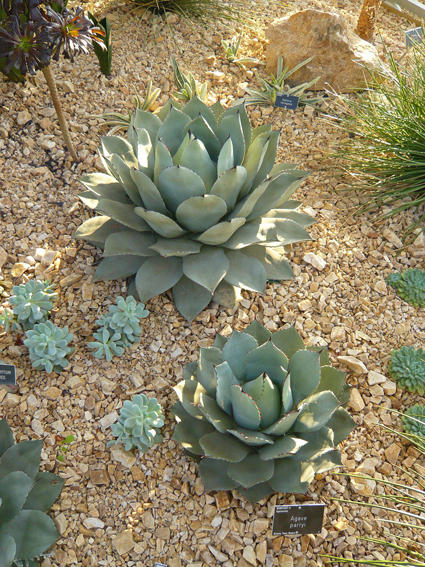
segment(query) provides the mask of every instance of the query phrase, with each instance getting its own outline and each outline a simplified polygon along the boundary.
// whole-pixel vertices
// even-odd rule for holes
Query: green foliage
[[[416,238],[414,231],[417,226],[424,228],[425,214],[424,210],[425,196],[425,164],[423,158],[425,150],[425,47],[422,43],[414,43],[406,58],[399,62],[388,52],[387,67],[379,73],[369,72],[368,89],[357,97],[341,97],[342,105],[341,111],[345,112],[345,116],[341,119],[341,129],[351,135],[338,151],[337,155],[341,160],[343,170],[352,176],[352,189],[360,191],[364,194],[364,203],[359,211],[380,211],[384,206],[390,209],[379,214],[379,218],[388,218],[410,209],[412,210],[411,223],[404,238]]]
[[[66,357],[74,348],[68,347],[68,343],[72,340],[73,336],[68,330],[68,327],[60,328],[55,325],[50,321],[45,322],[36,324],[33,329],[26,331],[26,338],[23,342],[28,347],[30,359],[34,368],[44,370],[49,373],[53,371],[60,372],[67,367],[69,363]]]
[[[0,313],[0,326],[4,328],[5,332],[14,331],[21,331],[22,328],[15,315],[10,309],[4,308]]]
[[[59,448],[58,450],[57,457],[56,457],[58,461],[63,463],[65,460],[65,455],[69,449],[69,445],[72,444],[75,439],[76,438],[72,435],[68,435],[67,437],[63,438],[60,442]]]
[[[422,395],[425,393],[425,350],[420,348],[416,349],[412,346],[404,346],[399,349],[392,351],[391,358],[388,369],[392,378],[397,381],[400,386],[407,389],[412,392],[416,392]]]
[[[26,283],[13,287],[13,294],[9,300],[13,307],[13,312],[18,323],[25,329],[32,328],[34,324],[46,321],[49,314],[53,306],[53,301],[57,298],[57,294],[53,290],[53,285],[49,281],[42,282],[38,280],[30,280]]]
[[[344,373],[330,366],[326,348],[321,352],[307,348],[293,327],[271,333],[255,321],[242,332],[234,331],[228,339],[218,334],[213,347],[200,349],[199,362],[191,363],[184,369],[183,380],[175,387],[179,400],[173,407],[177,422],[173,439],[180,442],[185,450],[201,460],[199,469],[206,491],[236,489],[245,497],[254,502],[270,495],[275,491],[282,493],[305,493],[316,473],[322,473],[341,464],[339,451],[335,448],[353,429],[354,423],[346,410],[341,407],[349,399]]]
[[[408,434],[424,438],[425,440],[425,406],[418,404],[416,404],[407,409],[405,413],[402,416],[402,420],[404,427],[405,432]]]
[[[141,318],[145,318],[150,313],[145,308],[144,304],[136,302],[134,298],[130,296],[125,299],[122,297],[117,297],[117,305],[112,305],[109,310],[108,314],[101,317],[96,321],[97,325],[101,327],[93,336],[97,341],[89,343],[88,347],[92,349],[96,349],[93,355],[97,358],[105,358],[109,362],[114,355],[121,356],[125,348],[139,341],[140,337],[141,329],[139,322]]]
[[[208,83],[199,83],[190,72],[184,73],[181,71],[174,57],[172,57],[171,62],[173,70],[174,81],[178,91],[173,95],[175,99],[180,100],[188,103],[192,98],[197,97],[204,102],[206,102],[208,91]]]
[[[162,437],[158,431],[164,424],[164,416],[161,407],[156,398],[148,398],[145,394],[140,394],[135,396],[132,401],[125,401],[121,410],[118,422],[111,426],[113,434],[117,437],[116,441],[109,442],[108,446],[117,443],[122,443],[125,447],[126,452],[136,447],[139,451],[144,452],[155,444],[162,441]]]
[[[425,271],[417,268],[409,268],[400,273],[396,272],[387,276],[386,281],[388,284],[396,290],[397,295],[410,304],[418,308],[425,307]]]
[[[291,87],[286,84],[289,77],[302,67],[310,62],[313,58],[308,58],[291,69],[283,66],[283,58],[279,57],[276,77],[272,74],[269,79],[257,78],[261,85],[261,90],[246,88],[248,95],[244,99],[247,105],[261,105],[263,106],[275,104],[277,94],[283,93],[285,94],[299,97],[299,105],[305,105],[307,104],[312,105],[320,101],[322,98],[312,98],[304,95],[305,91],[309,89],[317,82],[319,78],[314,79],[308,83],[304,83]]]
[[[259,64],[259,60],[255,58],[249,57],[238,57],[238,54],[242,38],[242,34],[239,34],[239,36],[234,36],[230,41],[222,40],[221,43],[228,61],[232,63],[240,66],[245,69],[245,65],[254,65]]]
[[[51,473],[39,472],[40,458],[42,441],[24,441],[15,445],[12,433],[5,419],[0,422],[0,567],[16,567],[30,563],[38,557],[54,544],[59,536],[58,532],[53,521],[46,513],[58,497],[62,489],[63,481],[60,477]]]
[[[98,42],[93,42],[93,49],[99,62],[101,72],[106,76],[111,75],[112,57],[112,49],[111,26],[109,20],[105,17],[99,20],[92,14],[89,11],[88,15],[94,26],[102,31],[104,35],[99,38],[102,43],[102,47]]]
[[[297,211],[299,203],[289,199],[307,175],[287,165],[273,165],[280,135],[267,124],[252,130],[244,105],[224,109],[219,103],[209,108],[196,97],[180,109],[170,102],[157,115],[135,110],[126,139],[115,136],[103,137],[100,155],[108,175],[94,172],[80,179],[87,190],[79,196],[82,201],[101,215],[87,220],[77,229],[75,237],[101,246],[104,250],[104,258],[97,267],[95,280],[132,278],[129,290],[144,302],[172,288],[176,308],[190,321],[212,300],[227,306],[235,305],[240,287],[264,293],[267,279],[291,279],[292,271],[285,257],[285,245],[311,239],[305,228],[313,222],[312,217]]]

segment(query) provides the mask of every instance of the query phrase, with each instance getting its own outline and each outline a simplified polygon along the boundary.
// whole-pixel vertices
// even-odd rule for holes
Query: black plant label
[[[291,95],[289,95],[281,93],[276,95],[275,104],[276,107],[279,107],[290,110],[296,110],[299,104],[299,97]]]
[[[423,41],[423,31],[422,27],[418,27],[405,31],[406,47],[408,48],[415,44],[416,43],[422,43]]]
[[[272,535],[291,535],[312,534],[321,532],[323,523],[325,505],[320,503],[318,504],[287,505],[279,505],[275,506],[274,514],[273,518]]]
[[[16,369],[14,365],[5,364],[0,362],[0,386],[16,386]]]

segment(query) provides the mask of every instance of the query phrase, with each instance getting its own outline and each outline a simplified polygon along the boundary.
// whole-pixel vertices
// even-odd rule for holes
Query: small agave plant
[[[127,451],[137,448],[140,452],[144,452],[155,444],[162,441],[162,437],[158,430],[164,425],[164,416],[160,405],[156,398],[149,398],[143,394],[135,395],[133,401],[125,400],[117,423],[112,424],[111,428],[113,433],[117,439],[108,443],[109,446],[118,443],[122,443]]]
[[[80,195],[81,200],[100,215],[86,221],[77,229],[75,237],[103,247],[103,257],[95,273],[95,280],[131,278],[130,293],[145,302],[171,288],[176,308],[190,321],[213,300],[227,306],[235,305],[240,287],[264,293],[267,279],[292,279],[292,270],[286,259],[285,246],[311,238],[305,228],[313,222],[313,218],[296,210],[300,203],[289,199],[307,175],[287,165],[274,165],[280,133],[266,125],[252,129],[244,105],[224,109],[219,103],[210,108],[195,97],[179,110],[170,102],[156,115],[138,109],[133,115],[126,139],[115,136],[102,137],[100,155],[107,173],[92,173],[80,179],[87,190]]]
[[[322,473],[341,464],[340,455],[336,447],[353,430],[354,422],[342,405],[348,401],[348,389],[345,382],[345,374],[329,365],[327,349],[319,351],[306,347],[294,328],[283,329],[272,334],[255,321],[242,332],[234,331],[228,339],[218,335],[212,348],[201,348],[199,362],[189,363],[184,370],[183,379],[175,389],[179,398],[173,409],[177,422],[173,438],[181,443],[184,449],[196,457],[201,458],[199,469],[206,491],[236,489],[253,503],[275,492],[288,493],[305,493],[316,473]]]
[[[39,472],[40,458],[42,446],[42,441],[31,440],[15,444],[12,433],[5,419],[0,422],[0,567],[35,567],[37,558],[55,543],[60,536],[53,521],[46,513],[58,497],[62,489],[63,481],[59,476],[46,472]]]

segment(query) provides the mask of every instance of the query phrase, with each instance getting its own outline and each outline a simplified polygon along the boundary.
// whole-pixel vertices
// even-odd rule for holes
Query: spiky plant
[[[50,321],[45,322],[36,324],[32,329],[26,332],[26,337],[23,344],[28,347],[30,359],[34,368],[44,370],[49,373],[53,371],[60,372],[70,364],[65,357],[72,352],[74,348],[67,346],[74,336],[68,331],[68,327],[61,328],[55,325]]]
[[[386,281],[396,292],[398,296],[410,304],[418,308],[425,307],[425,271],[418,268],[410,268],[400,272],[396,272],[387,276]]]
[[[122,443],[127,451],[136,448],[140,451],[144,452],[155,444],[162,441],[162,437],[158,430],[164,425],[164,416],[160,405],[156,398],[149,398],[143,394],[139,394],[134,397],[132,401],[126,400],[120,412],[119,421],[111,425],[112,433],[117,437],[116,441],[112,441],[107,444],[110,445],[117,443]]]
[[[42,441],[25,441],[15,444],[12,433],[5,419],[1,419],[0,425],[0,567],[35,567],[37,558],[55,543],[60,536],[53,521],[46,513],[58,497],[62,489],[63,481],[59,476],[46,472],[39,472],[40,458],[42,446]]]
[[[285,246],[311,238],[304,228],[313,222],[312,217],[297,211],[299,202],[288,200],[307,175],[287,165],[273,166],[280,134],[267,125],[252,130],[243,104],[226,110],[219,105],[209,108],[195,97],[180,110],[169,104],[157,115],[135,110],[126,140],[116,136],[102,137],[100,155],[108,174],[94,173],[80,179],[88,190],[80,195],[81,200],[102,215],[87,220],[77,229],[75,237],[102,246],[105,254],[95,273],[95,281],[132,277],[130,291],[144,302],[172,288],[175,305],[185,318],[191,320],[212,300],[230,306],[235,304],[238,287],[263,292],[267,279],[291,279],[292,271],[285,257]]]
[[[233,36],[231,40],[222,40],[221,43],[228,61],[243,68],[247,65],[251,66],[260,64],[259,60],[255,58],[251,57],[239,57],[239,50],[242,38],[242,33],[237,36]]]
[[[400,386],[407,389],[412,392],[416,392],[421,395],[425,394],[425,350],[420,348],[416,349],[412,346],[404,346],[399,349],[392,351],[388,370],[392,378],[397,381]]]
[[[173,97],[177,100],[185,102],[189,102],[192,98],[197,97],[202,101],[206,102],[208,91],[208,82],[199,83],[195,78],[191,72],[184,73],[180,68],[174,56],[171,59],[174,80],[177,90]]]
[[[182,443],[183,448],[195,457],[201,458],[199,470],[206,491],[236,489],[253,503],[275,492],[305,492],[317,472],[324,472],[341,464],[339,451],[335,448],[352,430],[354,422],[342,405],[348,399],[344,373],[330,366],[325,347],[321,352],[309,350],[293,327],[271,333],[255,321],[242,332],[234,331],[228,339],[218,334],[213,347],[200,349],[199,362],[189,363],[184,370],[183,379],[175,389],[180,400],[172,407],[177,420],[173,439]]]

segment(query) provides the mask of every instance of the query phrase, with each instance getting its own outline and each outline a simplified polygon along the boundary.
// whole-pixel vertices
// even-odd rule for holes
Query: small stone
[[[11,272],[12,277],[17,278],[23,275],[30,267],[30,265],[26,263],[22,262],[18,262],[13,265]]]
[[[345,339],[346,332],[344,327],[340,326],[336,326],[338,327],[333,327],[331,331],[331,341],[341,341]]]
[[[228,493],[224,491],[220,491],[215,495],[217,506],[221,511],[230,507],[230,502],[229,498]]]
[[[387,378],[383,375],[377,372],[373,371],[369,371],[368,376],[368,381],[369,385],[379,384],[387,382]]]
[[[306,253],[303,258],[304,262],[310,264],[318,270],[321,271],[325,268],[327,264],[325,260],[321,257],[313,253]]]
[[[88,517],[83,520],[83,525],[88,529],[103,529],[104,527],[104,522],[99,519],[100,518],[92,517]]]
[[[58,254],[58,252],[51,250],[45,250],[42,258],[41,259],[41,263],[45,266],[50,266],[56,258]]]
[[[154,519],[151,512],[149,510],[143,514],[142,517],[142,522],[147,529],[153,529],[155,525]]]
[[[370,458],[365,458],[363,462],[357,467],[356,472],[359,473],[370,475],[374,475],[376,471],[376,467],[380,464],[380,460],[378,458],[374,457],[368,457]]]
[[[39,420],[34,418],[31,423],[31,428],[37,435],[42,436],[44,433],[44,429],[40,421]]]
[[[389,447],[385,449],[384,453],[386,458],[390,464],[395,465],[397,462],[401,451],[401,447],[397,444],[396,443],[392,443]]]
[[[71,274],[67,276],[66,276],[59,281],[59,285],[62,287],[69,287],[73,285],[79,281],[82,277],[82,274]]]
[[[336,359],[342,363],[356,374],[362,374],[368,371],[364,363],[358,359],[353,356],[338,356]]]
[[[267,552],[267,541],[264,540],[258,544],[257,545],[255,550],[257,559],[259,561],[261,565],[263,565],[265,561]]]
[[[293,558],[289,555],[284,554],[279,557],[279,566],[282,567],[293,567]]]
[[[311,309],[312,305],[311,301],[307,299],[306,299],[299,302],[298,305],[299,310],[303,312],[308,310]]]
[[[374,384],[374,385],[370,387],[369,391],[372,396],[375,397],[381,397],[384,395],[384,391],[382,387],[378,384]]]
[[[353,387],[350,391],[350,398],[348,404],[354,411],[358,411],[359,412],[363,410],[365,406],[365,404],[361,395],[358,389]]]
[[[386,295],[388,290],[387,284],[383,280],[379,280],[375,283],[374,287],[375,291],[376,291],[382,295]]]
[[[5,405],[11,407],[13,407],[17,405],[21,402],[21,398],[19,395],[8,392],[4,400]]]
[[[383,384],[382,387],[386,395],[393,395],[396,393],[397,387],[396,383],[390,380],[386,380]]]
[[[136,481],[141,481],[145,480],[145,475],[142,470],[138,467],[136,466],[132,466],[131,468],[131,472],[133,480]]]
[[[62,390],[56,387],[49,387],[48,389],[44,391],[44,394],[48,399],[55,400],[60,396],[62,395]]]
[[[115,548],[119,555],[124,555],[133,549],[135,543],[133,539],[133,534],[131,530],[125,530],[125,531],[115,536],[112,540],[112,544],[114,548]]]
[[[110,479],[106,469],[98,469],[94,470],[90,470],[90,479],[93,484],[98,485],[107,485],[110,483]]]
[[[208,545],[208,547],[213,556],[218,560],[216,561],[222,562],[226,561],[229,559],[228,556],[223,553],[212,546],[210,545]]]
[[[268,529],[270,521],[266,518],[257,518],[253,523],[253,529],[255,534],[258,534],[264,532]]]
[[[382,235],[383,237],[397,248],[401,248],[403,247],[403,243],[399,237],[391,230],[385,227],[382,231]]]
[[[81,286],[81,290],[82,298],[84,301],[88,301],[92,299],[93,295],[94,285],[87,282],[86,282]]]
[[[57,516],[56,516],[54,520],[60,534],[60,536],[64,534],[67,528],[68,524],[68,522],[64,514],[65,513],[61,513]]]
[[[365,496],[371,496],[374,492],[376,486],[376,482],[374,480],[351,477],[350,479],[353,490],[358,494]]]
[[[109,414],[105,415],[104,417],[99,420],[100,425],[102,429],[105,429],[111,425],[119,419],[118,412],[114,411]]]
[[[54,140],[46,138],[44,138],[39,141],[39,145],[42,149],[47,150],[47,151],[52,150],[55,148],[56,144]]]
[[[0,271],[4,265],[7,261],[8,255],[6,251],[3,247],[0,246]]]
[[[121,446],[116,445],[111,448],[111,452],[112,458],[122,464],[126,468],[131,469],[134,465],[136,461],[136,456],[129,451],[125,451]]]
[[[249,545],[244,548],[243,553],[243,558],[249,563],[254,566],[258,565],[257,564],[257,560],[256,557],[255,552],[252,546]]]
[[[23,110],[23,111],[18,112],[17,117],[17,124],[20,126],[22,126],[32,120],[32,116],[31,115],[27,110]]]

